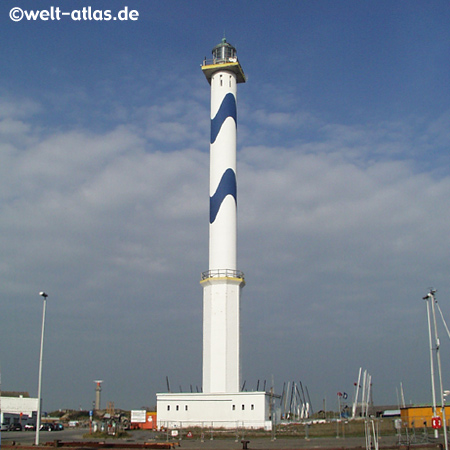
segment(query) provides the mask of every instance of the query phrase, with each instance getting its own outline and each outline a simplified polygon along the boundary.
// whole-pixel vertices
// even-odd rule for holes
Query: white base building
[[[242,392],[238,393],[217,393],[213,394],[197,393],[157,393],[157,422],[158,428],[164,427],[169,429],[193,427],[212,428],[253,428],[271,430],[272,426],[273,397],[270,393],[262,392]],[[274,414],[273,419],[279,420],[278,414]]]

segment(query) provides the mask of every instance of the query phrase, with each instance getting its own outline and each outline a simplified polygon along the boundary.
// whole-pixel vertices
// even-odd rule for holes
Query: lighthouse
[[[237,128],[237,84],[246,81],[242,68],[237,58],[236,49],[224,39],[212,49],[212,61],[204,61],[202,69],[211,87],[210,173],[209,250],[209,270],[202,273],[203,299],[203,360],[202,387],[204,393],[239,393],[240,385],[240,292],[245,283],[243,273],[237,269],[237,187],[236,164]]]
[[[224,39],[212,49],[212,59],[204,60],[201,68],[210,85],[211,95],[209,214],[209,268],[202,273],[200,282],[203,289],[203,346],[202,391],[185,393],[157,393],[157,427],[173,428],[193,426],[216,428],[270,428],[277,413],[274,408],[273,395],[263,391],[240,392],[240,293],[245,284],[244,274],[237,268],[237,182],[236,159],[237,115],[237,84],[246,82],[246,78],[237,57],[236,49]]]

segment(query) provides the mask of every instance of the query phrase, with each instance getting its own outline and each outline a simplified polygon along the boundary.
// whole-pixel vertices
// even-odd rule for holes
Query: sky
[[[426,303],[422,298],[433,286],[445,320],[450,321],[450,92],[450,4],[445,0],[339,0],[261,1],[145,0],[3,0],[0,4],[0,292],[0,356],[2,391],[26,391],[36,398],[43,302],[38,292],[47,292],[42,391],[44,410],[91,408],[96,394],[94,380],[103,379],[101,405],[133,410],[156,404],[156,392],[167,392],[166,378],[173,392],[200,389],[202,357],[202,303],[201,272],[208,269],[210,88],[199,66],[224,36],[236,49],[248,83],[238,85],[238,269],[245,273],[246,284],[241,297],[241,371],[246,390],[256,390],[259,379],[280,394],[284,383],[296,381],[307,387],[314,410],[337,408],[337,392],[347,392],[351,402],[360,366],[371,374],[373,402],[397,405],[402,384],[406,403],[431,402],[430,358]],[[450,339],[438,314],[444,389],[450,389]],[[99,15],[135,12],[130,20],[88,20],[88,6]],[[71,14],[51,20],[51,6]],[[49,11],[36,20],[28,19],[30,10]]]

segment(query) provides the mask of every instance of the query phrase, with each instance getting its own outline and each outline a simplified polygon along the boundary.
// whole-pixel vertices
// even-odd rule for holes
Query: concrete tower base
[[[227,276],[212,277],[210,270],[207,277],[201,281],[204,290],[203,311],[203,363],[202,390],[204,394],[211,393],[240,392],[240,331],[239,327],[240,321],[240,292],[245,283],[243,278]]]
[[[272,430],[272,411],[271,402],[274,398],[270,393],[262,392],[241,392],[239,393],[219,393],[215,394],[193,393],[165,393],[157,394],[157,422],[158,428],[163,427],[170,429],[192,427],[233,429],[234,428],[247,428]]]

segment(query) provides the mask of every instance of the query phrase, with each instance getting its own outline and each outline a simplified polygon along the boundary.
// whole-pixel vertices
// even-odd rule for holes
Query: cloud
[[[2,138],[0,251],[3,256],[0,273],[5,282],[2,291],[9,301],[2,312],[11,319],[1,332],[9,335],[22,327],[17,344],[20,363],[15,355],[4,355],[4,385],[34,391],[34,375],[23,359],[33,361],[38,347],[29,345],[39,334],[39,289],[49,291],[46,382],[50,405],[57,407],[89,407],[89,390],[94,379],[104,377],[110,398],[123,408],[154,403],[154,391],[165,389],[166,374],[176,385],[201,385],[201,313],[202,293],[198,281],[208,262],[208,181],[209,159],[205,150],[203,113],[186,114],[197,102],[187,101],[169,101],[154,107],[124,114],[138,120],[119,123],[108,130],[36,128],[31,115],[20,118],[20,142]],[[371,366],[381,385],[394,387],[418,362],[408,352],[412,346],[426,358],[426,325],[421,297],[430,283],[444,292],[449,290],[447,260],[449,211],[445,206],[450,190],[449,176],[436,177],[411,158],[405,158],[409,124],[385,125],[358,126],[327,124],[314,118],[316,141],[285,140],[276,145],[242,145],[238,157],[239,265],[248,280],[242,296],[242,371],[249,384],[273,374],[278,382],[302,378],[317,402],[324,390],[350,389],[361,364]],[[269,118],[267,130],[294,127],[282,113],[273,115],[262,110],[260,118]],[[445,128],[429,124],[435,138],[445,141]],[[421,383],[429,378],[425,368],[411,382]],[[151,368],[151,382],[135,374]],[[416,398],[424,398],[427,389],[420,385]],[[392,378],[378,368],[382,365],[390,367]],[[340,373],[334,379],[330,374],[338,365]],[[397,148],[393,155],[378,149]],[[380,399],[389,398],[390,393],[380,392]],[[163,139],[167,132],[173,132],[172,139]],[[63,397],[67,405],[57,404]]]
[[[385,124],[380,124],[378,129],[373,125],[365,129],[359,126],[354,128],[329,126],[332,131],[324,141],[286,147],[244,147],[240,154],[239,177],[240,263],[248,282],[243,299],[250,295],[249,304],[242,316],[253,319],[245,329],[252,344],[246,348],[249,356],[255,348],[269,357],[265,359],[285,364],[287,380],[290,366],[284,355],[299,353],[300,362],[291,364],[292,377],[315,379],[318,370],[328,370],[337,357],[333,352],[338,352],[345,366],[342,370],[342,381],[351,377],[350,371],[365,363],[390,367],[399,379],[408,377],[406,368],[412,368],[416,362],[404,357],[408,343],[426,352],[426,319],[421,293],[431,285],[440,285],[443,290],[448,290],[447,250],[450,243],[445,228],[450,218],[448,208],[443,208],[450,189],[449,176],[436,177],[411,158],[404,160],[406,135],[401,133],[402,125],[390,136],[384,132]],[[377,147],[389,145],[399,149],[395,155],[381,154],[376,158],[366,158],[377,153]],[[422,382],[414,387],[417,396],[426,399],[427,373],[424,369]],[[376,371],[384,386],[397,382]],[[259,363],[258,369],[270,377],[270,369]],[[351,356],[344,356],[347,348],[352,348]],[[373,351],[369,359],[365,353],[370,347]],[[402,358],[395,362],[393,354],[400,354]],[[373,134],[380,137],[371,144]],[[315,382],[313,392],[320,395]],[[341,350],[333,343],[337,341],[341,343]],[[342,149],[343,136],[347,147]],[[347,146],[354,150],[348,154]]]
[[[30,99],[23,99],[19,100],[8,95],[7,93],[3,92],[2,95],[3,99],[0,103],[0,119],[24,119],[29,118],[34,115],[42,111],[40,104]]]

